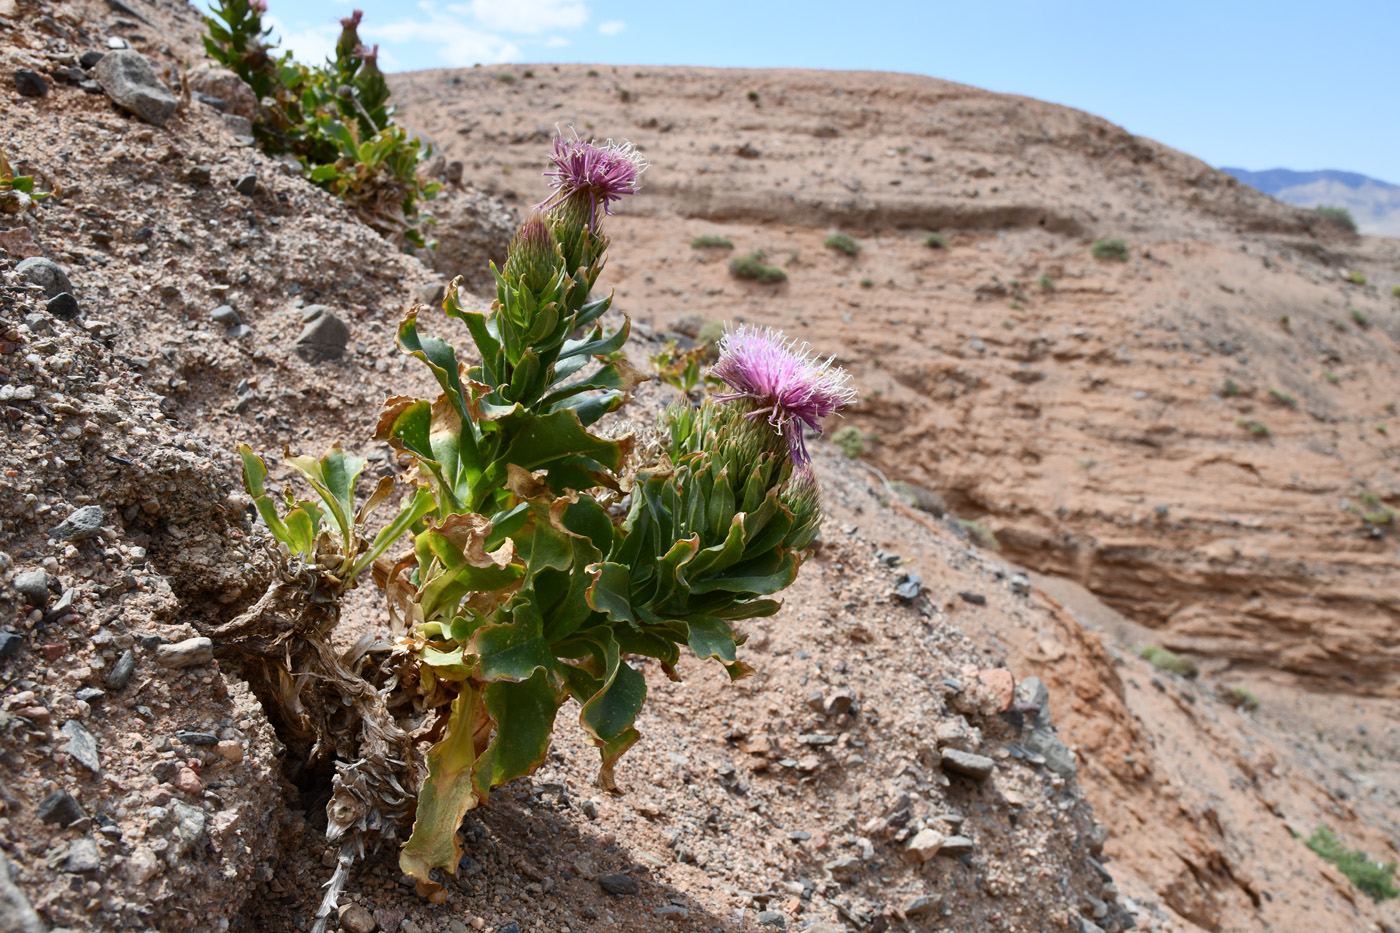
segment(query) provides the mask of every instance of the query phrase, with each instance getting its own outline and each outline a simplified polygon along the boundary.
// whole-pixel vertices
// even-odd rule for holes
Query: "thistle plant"
[[[496,299],[487,313],[473,309],[454,280],[438,316],[425,306],[412,309],[398,327],[397,346],[429,368],[441,391],[434,400],[395,395],[385,401],[375,434],[413,464],[406,487],[385,478],[358,509],[353,495],[364,461],[335,448],[322,459],[288,458],[318,495],[279,504],[265,490],[266,467],[243,447],[244,482],[274,540],[281,573],[262,601],[228,626],[300,761],[335,760],[327,834],[341,854],[317,923],[323,928],[354,859],[414,817],[399,863],[427,898],[440,898],[443,875],[454,873],[463,852],[457,833],[465,812],[486,803],[493,788],[540,767],[563,704],[576,701],[578,724],[599,753],[598,785],[615,792],[618,761],[640,738],[635,722],[647,696],[646,680],[628,658],[653,658],[671,679],[684,652],[718,663],[732,680],[748,674],[738,622],[774,614],[822,524],[819,497],[803,437],[853,396],[845,373],[774,332],[745,326],[725,334],[714,372],[729,388],[696,406],[686,399],[666,410],[652,436],[642,441],[603,419],[628,401],[641,376],[622,354],[631,323],[604,330],[612,298],[591,295],[610,244],[601,224],[621,197],[636,191],[646,165],[629,145],[557,139],[548,173],[554,191],[521,227],[496,278]],[[339,656],[325,646],[343,594],[368,575],[387,597],[385,640]],[[451,325],[473,344],[469,357],[432,332]],[[397,495],[397,505],[383,529],[370,535],[368,519]],[[273,646],[292,661],[277,668]]]

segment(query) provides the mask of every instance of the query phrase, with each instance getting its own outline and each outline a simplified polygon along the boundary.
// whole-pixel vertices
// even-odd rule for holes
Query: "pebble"
[[[50,537],[60,541],[67,540],[84,540],[99,531],[104,517],[103,509],[95,504],[76,509],[58,525],[49,531]]]
[[[1028,576],[1023,573],[1017,573],[1010,576],[1009,583],[1011,589],[1016,595],[1025,596],[1029,595],[1031,588],[1031,582]]]
[[[63,829],[86,816],[77,800],[67,790],[59,789],[48,794],[37,807],[35,813],[42,822],[55,824]]]
[[[42,606],[47,604],[49,596],[47,573],[43,570],[32,570],[15,575],[12,586],[33,606]]]
[[[131,649],[126,649],[109,671],[105,680],[106,686],[111,690],[120,691],[128,685],[134,672],[135,656]]]
[[[176,733],[176,737],[182,745],[194,745],[209,746],[216,745],[220,742],[218,736],[212,733],[193,731],[181,731]]]
[[[5,660],[17,654],[23,642],[23,638],[18,634],[6,631],[0,631],[0,660]]]
[[[203,785],[199,776],[192,768],[180,768],[171,784],[179,791],[190,796],[197,796],[203,793]]]
[[[325,305],[311,305],[304,309],[302,317],[304,326],[296,342],[296,354],[308,363],[315,363],[342,358],[350,336],[349,327]]]
[[[73,292],[73,287],[65,270],[55,262],[43,257],[32,257],[22,261],[15,267],[15,271],[32,284],[38,285],[44,289],[46,297],[51,298],[63,292]]]
[[[221,119],[236,138],[247,139],[253,136],[252,124],[248,118],[238,114],[223,113]]]
[[[937,854],[954,857],[970,854],[974,847],[973,841],[967,837],[956,835],[945,838]]]
[[[137,848],[126,860],[126,872],[129,879],[138,885],[143,885],[156,875],[160,867],[155,855],[149,848],[142,846]]]
[[[207,663],[213,659],[212,643],[208,637],[194,637],[175,643],[156,646],[156,660],[162,667],[178,669]]]
[[[247,173],[235,179],[233,186],[237,192],[246,196],[251,196],[257,191],[258,178],[255,173]]]
[[[161,127],[175,111],[178,103],[167,87],[161,82],[147,59],[140,53],[131,49],[119,48],[105,54],[93,69],[93,77],[112,100],[147,122]]]
[[[211,312],[210,316],[213,321],[231,327],[243,323],[241,318],[237,311],[230,305],[220,305]]]
[[[192,184],[201,185],[209,184],[212,179],[212,170],[209,166],[201,165],[191,166],[185,176],[186,180]]]
[[[60,731],[69,738],[65,751],[96,776],[101,770],[97,741],[83,725],[75,720],[69,720],[62,726]]]
[[[604,891],[617,896],[634,895],[638,893],[640,889],[638,882],[628,875],[620,873],[613,873],[600,876],[598,882]]]
[[[945,836],[932,829],[927,828],[920,831],[906,843],[906,851],[910,857],[921,863],[931,860],[939,851],[944,842]]]
[[[941,750],[941,765],[944,771],[950,771],[979,781],[984,781],[991,776],[995,768],[995,761],[984,756],[949,747]]]
[[[29,69],[20,68],[15,70],[13,76],[16,89],[21,96],[32,97],[42,97],[48,94],[48,86],[41,75]]]
[[[91,704],[99,702],[105,699],[106,695],[105,691],[97,688],[89,687],[84,687],[75,692],[74,697],[81,701]]]
[[[906,916],[914,917],[931,911],[940,906],[942,899],[941,895],[921,895],[913,897],[906,901],[903,907],[903,911]]]
[[[96,842],[92,838],[85,836],[75,840],[70,845],[64,867],[66,871],[76,873],[83,873],[95,871],[101,867],[101,856]]]
[[[63,291],[49,299],[45,307],[46,312],[52,317],[61,320],[74,320],[81,314],[81,309],[76,299],[71,293]]]
[[[180,854],[188,851],[203,839],[206,825],[206,816],[203,810],[197,806],[188,805],[179,801],[174,801],[171,806],[177,823],[175,832]]]
[[[79,58],[79,63],[83,69],[90,69],[94,67],[99,63],[106,53],[99,50],[87,50]]]
[[[902,600],[911,601],[918,597],[922,589],[922,581],[918,574],[906,573],[899,577],[894,588],[895,595]]]
[[[348,933],[374,933],[378,928],[378,924],[371,912],[360,905],[354,904],[348,904],[340,907],[339,912],[340,927]]]
[[[844,857],[826,863],[825,868],[832,877],[839,881],[848,880],[863,867],[862,861],[854,857]]]
[[[972,605],[981,606],[986,605],[986,597],[980,594],[971,592],[960,592],[958,595],[966,602]]]
[[[758,922],[760,926],[773,927],[777,929],[786,929],[786,917],[779,912],[768,910],[759,911],[758,918]]]

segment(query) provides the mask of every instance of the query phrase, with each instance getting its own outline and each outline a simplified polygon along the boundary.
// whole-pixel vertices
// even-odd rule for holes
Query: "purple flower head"
[[[640,176],[649,165],[629,142],[614,143],[610,138],[602,145],[576,137],[569,139],[562,136],[555,137],[550,158],[554,169],[544,172],[555,192],[536,208],[542,210],[550,208],[579,192],[589,199],[591,222],[596,226],[596,210],[600,203],[607,215],[612,213],[611,204],[640,189]]]
[[[266,13],[268,9],[268,4],[267,0],[250,0],[250,4],[251,9],[259,13]]]
[[[780,331],[748,324],[727,331],[718,344],[719,358],[710,371],[723,380],[734,391],[714,396],[720,401],[747,400],[754,406],[748,417],[764,416],[786,439],[793,462],[800,466],[810,461],[803,436],[804,427],[820,433],[822,420],[856,398],[848,373],[833,364],[834,356],[824,361],[813,357],[809,345],[786,338]]]
[[[353,53],[356,58],[360,58],[365,62],[371,64],[377,64],[378,48],[377,42],[374,46],[370,47],[363,44],[358,44]]]
[[[353,29],[357,28],[361,21],[363,16],[363,12],[357,9],[353,11],[351,16],[343,18],[340,21],[343,29]]]

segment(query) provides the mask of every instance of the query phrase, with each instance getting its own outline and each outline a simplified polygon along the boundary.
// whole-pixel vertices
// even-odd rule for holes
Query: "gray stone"
[[[1015,594],[1023,596],[1029,595],[1031,588],[1031,582],[1028,576],[1022,573],[1017,573],[1010,576],[1009,583],[1011,589]]]
[[[362,906],[355,904],[349,904],[339,907],[340,928],[348,933],[374,933],[378,928],[378,924],[371,912]]]
[[[97,65],[106,54],[104,51],[96,50],[87,50],[79,58],[79,62],[82,68],[87,69],[91,69]]]
[[[18,634],[5,631],[0,631],[0,660],[4,660],[16,655],[23,643],[23,638]]]
[[[933,895],[921,895],[910,898],[903,906],[903,911],[906,916],[915,917],[932,911],[939,907],[942,900],[941,895],[935,894]]]
[[[992,759],[951,747],[946,747],[941,750],[941,767],[946,772],[953,772],[981,782],[989,778],[995,769],[995,763]]]
[[[945,838],[938,854],[943,856],[956,857],[969,854],[973,851],[974,845],[972,840],[964,836],[956,835]]]
[[[1105,933],[1104,929],[1097,924],[1086,918],[1080,918],[1079,933]]]
[[[176,733],[176,738],[184,745],[197,745],[208,746],[217,745],[219,741],[218,736],[212,733],[192,731],[182,731]]]
[[[76,509],[62,522],[49,531],[50,537],[59,540],[82,540],[90,537],[100,530],[104,515],[103,509],[95,504]]]
[[[0,849],[0,929],[10,933],[48,933],[47,926],[31,906],[24,893],[13,881],[11,867],[4,852]]]
[[[63,829],[86,816],[77,800],[66,790],[59,789],[50,793],[40,802],[35,812],[42,822],[59,825]]]
[[[314,363],[342,358],[350,336],[349,327],[325,305],[311,305],[303,311],[304,327],[296,342],[296,354],[307,362]]]
[[[654,917],[668,919],[673,921],[677,921],[687,919],[689,915],[688,909],[682,906],[672,904],[653,909],[652,913]]]
[[[177,108],[177,100],[159,79],[148,61],[141,53],[128,49],[120,49],[107,53],[93,70],[93,76],[112,100],[147,122],[161,127]]]
[[[70,845],[64,867],[66,871],[76,873],[85,873],[98,870],[101,866],[101,856],[96,842],[90,837],[85,836],[77,839]]]
[[[918,574],[907,573],[900,576],[896,582],[894,592],[897,597],[905,601],[910,601],[918,597],[922,588],[922,581]]]
[[[194,637],[175,643],[156,646],[156,661],[163,667],[177,669],[208,663],[213,657],[211,640],[206,637]]]
[[[863,868],[863,864],[860,859],[853,857],[842,857],[826,863],[824,867],[835,880],[846,881]]]
[[[226,113],[241,116],[249,120],[254,119],[258,106],[256,96],[250,87],[233,71],[208,63],[188,72],[187,79],[192,90],[215,98],[224,103]]]
[[[48,85],[40,74],[29,69],[19,68],[14,71],[13,78],[16,89],[21,96],[34,97],[42,97],[48,94]]]
[[[616,896],[633,895],[637,894],[640,889],[638,882],[628,875],[621,873],[613,873],[600,876],[598,882],[605,891]]]
[[[1048,706],[1049,696],[1048,689],[1038,677],[1031,676],[1024,679],[1017,684],[1015,690],[1015,704],[1024,711],[1034,713],[1036,724],[1048,726],[1050,722]]]
[[[201,165],[194,165],[186,173],[185,177],[188,182],[198,185],[202,185],[209,184],[212,179],[212,170],[209,166]]]
[[[251,138],[253,134],[251,121],[246,117],[236,114],[225,113],[221,116],[225,126],[232,132],[235,137],[244,138]]]
[[[61,731],[69,740],[64,750],[87,769],[95,775],[100,774],[101,769],[97,741],[83,725],[75,720],[69,720],[62,726]]]
[[[786,917],[779,912],[768,910],[759,911],[758,918],[758,922],[760,926],[773,927],[777,929],[786,929]]]
[[[180,855],[187,853],[204,838],[207,818],[203,810],[199,807],[186,804],[177,800],[170,805],[176,821],[175,838]]]
[[[76,691],[74,695],[76,699],[91,704],[100,702],[106,698],[106,692],[98,688],[90,687],[85,687]]]
[[[211,312],[211,320],[217,323],[232,327],[242,323],[241,317],[235,309],[230,305],[220,305]]]
[[[115,691],[120,691],[128,685],[133,675],[135,663],[135,655],[131,649],[126,649],[107,674],[105,682],[108,688]]]
[[[1073,780],[1077,773],[1077,764],[1073,753],[1056,735],[1050,727],[1037,725],[1025,743],[1027,749],[1042,756],[1050,770],[1067,780]]]
[[[24,596],[31,605],[41,607],[47,604],[49,597],[49,583],[47,574],[42,568],[17,574],[12,583],[14,589]]]
[[[441,282],[430,282],[414,288],[412,292],[415,304],[425,304],[439,307],[445,299],[446,291],[446,284]]]
[[[910,858],[921,863],[931,860],[940,850],[946,838],[940,833],[933,829],[925,828],[919,832],[906,843],[905,849]]]
[[[233,186],[239,193],[247,196],[251,196],[257,191],[258,178],[255,173],[247,173],[235,179]]]
[[[228,106],[226,101],[216,96],[199,91],[193,91],[192,97],[222,114],[226,111]]]
[[[75,297],[66,291],[58,294],[49,299],[44,309],[51,317],[62,320],[73,320],[80,316],[82,310]]]
[[[65,269],[47,258],[39,257],[31,257],[20,262],[14,270],[22,277],[32,284],[41,286],[44,290],[46,297],[52,298],[64,292],[72,293],[73,287]]]

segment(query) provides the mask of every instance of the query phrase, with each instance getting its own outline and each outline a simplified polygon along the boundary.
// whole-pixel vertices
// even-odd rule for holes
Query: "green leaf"
[[[426,885],[436,885],[429,875],[436,868],[447,874],[454,874],[462,854],[456,833],[467,811],[476,806],[480,799],[473,787],[472,770],[476,760],[473,738],[481,708],[480,696],[467,683],[453,702],[443,738],[431,747],[426,758],[428,773],[419,792],[416,815],[412,833],[400,854],[400,868]]]
[[[607,667],[603,687],[581,707],[579,719],[582,726],[600,750],[602,762],[598,779],[599,785],[610,791],[617,791],[613,772],[616,762],[641,736],[634,726],[635,718],[645,702],[647,690],[644,677],[621,660],[618,643],[609,636],[603,645]]]
[[[594,574],[594,581],[587,592],[588,603],[596,611],[602,612],[615,622],[628,622],[633,623],[637,621],[630,602],[630,572],[628,567],[621,564],[610,562],[603,562],[591,568]]]
[[[353,500],[354,490],[360,474],[368,463],[364,458],[349,456],[338,445],[332,447],[319,461],[308,456],[286,457],[287,462],[302,473],[321,497],[340,531],[342,543],[347,551],[354,543]]]
[[[495,722],[496,728],[490,744],[483,754],[481,766],[484,770],[489,763],[489,786],[495,786],[534,772],[544,760],[549,748],[553,725],[564,696],[552,683],[547,672],[540,668],[526,680],[518,682],[503,681],[490,684],[483,690],[487,712]]]
[[[437,507],[431,492],[426,486],[417,486],[412,499],[402,508],[397,516],[377,534],[369,549],[356,560],[349,571],[347,580],[353,579],[371,565],[416,523]]]
[[[276,540],[291,547],[293,539],[286,525],[278,514],[275,503],[267,493],[265,487],[267,472],[265,464],[251,449],[247,444],[239,444],[237,448],[243,463],[243,476],[245,488],[253,499],[256,507],[265,524]]]

